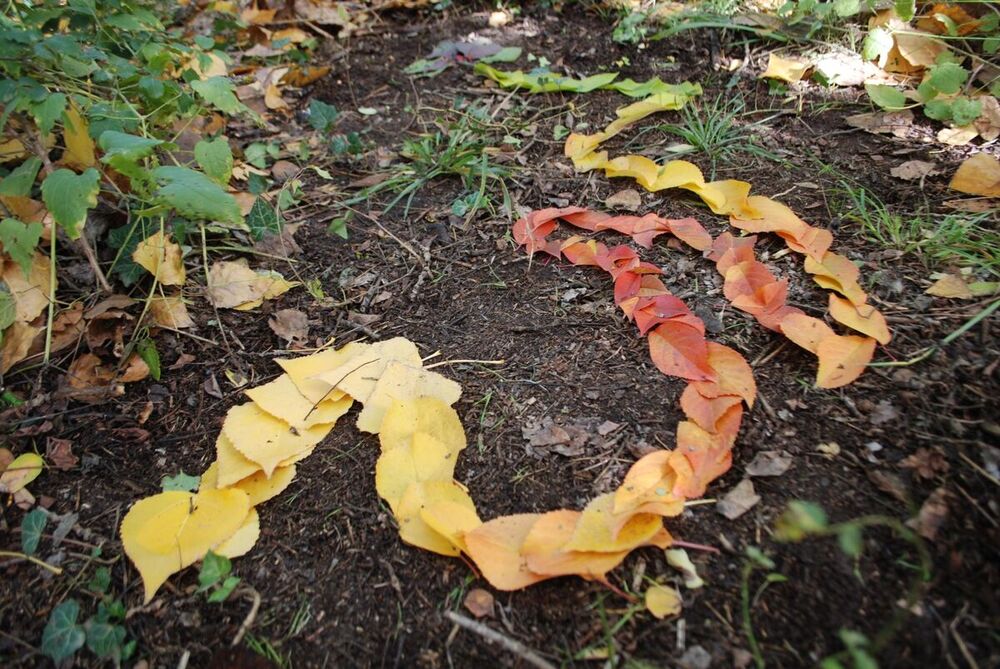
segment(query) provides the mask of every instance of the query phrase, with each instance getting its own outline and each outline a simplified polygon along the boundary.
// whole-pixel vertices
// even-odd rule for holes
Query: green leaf
[[[494,54],[480,59],[481,61],[486,63],[503,62],[507,63],[516,61],[522,55],[522,48],[514,46],[516,47],[504,47]]]
[[[153,172],[154,179],[161,184],[158,194],[166,203],[173,207],[181,214],[189,218],[227,223],[243,228],[243,218],[237,201],[207,176],[189,168],[170,166],[156,168]]]
[[[220,603],[226,600],[239,583],[241,579],[235,576],[227,576],[222,583],[208,598],[208,602],[213,603]]]
[[[199,586],[198,591],[202,592],[207,590],[221,581],[231,573],[231,560],[227,557],[218,555],[210,550],[204,557],[198,576]]]
[[[883,53],[888,53],[894,44],[894,39],[891,32],[885,28],[881,27],[876,27],[869,31],[862,44],[861,55],[867,61],[877,60]]]
[[[101,658],[111,658],[120,656],[126,633],[122,626],[103,622],[88,621],[86,625],[86,645],[96,655]]]
[[[928,80],[929,84],[939,92],[948,95],[953,95],[959,92],[962,86],[968,78],[969,72],[959,65],[951,62],[945,62],[936,65],[931,68]]]
[[[31,189],[34,183],[42,163],[40,159],[36,157],[29,157],[9,174],[0,181],[0,195],[19,196],[26,197],[30,196]]]
[[[110,568],[103,566],[96,569],[93,575],[86,585],[90,591],[102,594],[106,593],[110,587],[111,577]]]
[[[850,557],[855,558],[860,557],[863,547],[863,536],[861,527],[855,524],[847,524],[840,529],[838,533],[838,543],[842,551]]]
[[[194,146],[194,156],[200,168],[211,178],[223,186],[228,185],[233,169],[233,156],[228,140],[221,136],[213,140],[201,140]]]
[[[70,657],[83,646],[86,640],[86,635],[83,629],[77,622],[79,614],[79,605],[77,601],[70,599],[57,606],[51,613],[43,632],[41,650],[57,664]]]
[[[229,114],[238,114],[248,110],[238,99],[235,94],[235,89],[231,80],[223,76],[216,76],[203,80],[198,80],[191,82],[191,86],[200,97],[223,112]]]
[[[877,105],[883,109],[890,111],[896,111],[905,107],[907,103],[906,95],[900,90],[891,86],[879,84],[866,84],[865,87],[871,100]]]
[[[200,476],[187,475],[182,471],[173,477],[167,476],[162,479],[161,485],[163,492],[172,491],[178,491],[191,492],[197,489],[200,483]]]
[[[323,102],[315,98],[310,101],[309,112],[309,121],[313,128],[320,132],[328,132],[339,118],[340,114],[336,107]]]
[[[280,234],[282,227],[282,223],[280,215],[276,208],[259,196],[254,202],[253,206],[247,217],[247,224],[250,230],[252,237],[256,240],[261,240],[267,233]]]
[[[98,143],[104,153],[102,162],[109,163],[115,158],[119,157],[132,162],[136,162],[152,154],[157,147],[165,143],[161,140],[139,136],[113,130],[108,130],[101,133]]]
[[[79,238],[86,220],[88,210],[97,204],[100,175],[96,169],[90,168],[80,175],[63,168],[50,173],[42,184],[42,192],[43,200],[58,225],[64,228],[68,237],[73,240]]]
[[[160,380],[161,370],[160,357],[154,341],[148,337],[138,342],[136,349],[139,357],[149,366],[150,374],[154,380]]]
[[[839,16],[843,17],[854,16],[860,9],[860,0],[834,0],[833,5],[833,11]]]
[[[333,219],[328,226],[328,232],[336,235],[344,239],[347,239],[349,234],[347,224],[350,217],[344,216]]]
[[[895,10],[899,17],[904,21],[908,21],[912,19],[915,14],[915,0],[895,0]]]
[[[34,555],[40,542],[42,533],[48,519],[46,512],[41,509],[35,509],[25,515],[22,521],[21,528],[21,537],[22,551],[28,555]]]
[[[32,263],[34,252],[42,233],[44,227],[39,223],[25,224],[13,218],[0,219],[0,246],[7,255],[20,266],[25,276],[28,276]]]
[[[52,131],[56,122],[61,119],[64,112],[67,106],[67,99],[65,95],[61,93],[54,93],[49,95],[42,101],[32,106],[32,114],[42,134],[47,135]]]
[[[954,123],[958,126],[963,126],[968,125],[978,119],[982,112],[982,101],[964,97],[955,99],[952,104],[952,114]]]
[[[944,122],[950,121],[952,117],[952,105],[951,101],[939,100],[932,100],[925,103],[923,109],[925,115],[932,119]]]
[[[0,344],[3,340],[3,331],[15,322],[16,318],[16,304],[6,284],[0,283]]]
[[[824,531],[828,525],[827,517],[822,507],[814,503],[796,500],[789,503],[788,508],[777,521],[775,529],[775,537],[782,541],[799,541],[809,535]]]
[[[755,546],[747,546],[745,550],[746,556],[759,566],[766,569],[774,569],[776,565],[771,558],[766,555],[762,550]]]

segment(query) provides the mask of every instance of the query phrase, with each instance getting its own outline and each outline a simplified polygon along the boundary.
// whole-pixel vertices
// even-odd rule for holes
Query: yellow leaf
[[[833,330],[823,321],[800,312],[795,312],[787,315],[781,322],[780,326],[782,333],[795,344],[815,354],[818,352],[820,342],[827,338],[837,336]]]
[[[413,342],[401,337],[373,343],[365,350],[334,369],[319,374],[314,377],[345,392],[358,401],[365,403],[372,392],[378,379],[382,376],[388,364],[394,360],[420,367],[422,363],[419,352]]]
[[[267,108],[273,110],[285,109],[289,108],[288,103],[282,98],[280,90],[276,84],[272,83],[265,88],[264,102]]]
[[[170,575],[202,559],[208,551],[216,548],[236,533],[244,523],[250,507],[246,493],[239,490],[203,490],[196,495],[181,491],[168,491],[141,500],[132,506],[121,524],[121,537],[124,549],[142,577],[145,590],[145,604],[151,600],[160,586]]]
[[[862,290],[857,282],[860,272],[857,266],[844,256],[828,251],[819,261],[810,256],[806,257],[804,268],[807,273],[812,274],[815,282],[822,287],[839,293],[856,305],[864,304],[867,299],[866,293]]]
[[[262,304],[264,300],[275,298],[283,294],[292,288],[298,286],[299,282],[286,280],[281,274],[275,271],[267,270],[257,270],[256,286],[262,290],[261,297],[235,306],[234,309],[244,311],[249,311],[258,308]]]
[[[520,589],[549,578],[530,571],[520,553],[522,544],[536,521],[540,518],[540,514],[519,514],[492,519],[466,534],[465,538],[468,554],[491,585],[497,589],[507,591]]]
[[[782,80],[791,83],[800,81],[811,67],[811,65],[808,61],[792,58],[784,58],[772,52],[769,54],[768,65],[765,71],[761,76],[763,78],[769,78]]]
[[[15,320],[23,322],[32,321],[48,307],[49,279],[50,264],[48,257],[40,253],[35,253],[27,277],[17,263],[9,262],[2,265],[2,278],[15,304]]]
[[[1000,197],[1000,162],[997,158],[982,152],[974,155],[964,161],[959,167],[949,184],[950,189],[972,195],[992,197]]]
[[[822,388],[836,388],[850,383],[860,375],[873,357],[876,341],[869,337],[833,335],[820,341],[816,352],[819,362],[816,385]]]
[[[216,459],[217,469],[215,473],[216,478],[213,487],[226,488],[261,470],[260,465],[248,459],[239,451],[233,445],[224,432],[220,430],[216,442]]]
[[[458,502],[436,499],[429,501],[420,511],[420,516],[424,523],[461,551],[467,553],[468,551],[465,541],[465,536],[470,532],[479,527],[482,523],[474,507],[464,501]]]
[[[255,508],[251,507],[243,523],[230,538],[217,546],[213,551],[218,555],[230,558],[235,558],[244,555],[250,551],[256,543],[260,535],[260,522],[258,513]]]
[[[448,537],[456,537],[481,524],[476,514],[474,502],[463,487],[453,480],[435,480],[415,483],[408,486],[401,498],[395,514],[399,525],[401,538],[407,543],[443,555],[458,556],[465,542],[454,541]],[[435,515],[439,526],[443,525],[448,529],[442,534],[424,520],[424,510],[442,504]],[[474,524],[469,528],[470,522],[474,517]],[[458,508],[462,510],[451,517]]]
[[[180,296],[167,296],[157,297],[153,296],[150,300],[149,310],[155,323],[160,326],[172,329],[180,329],[192,327],[195,325],[188,312],[186,305]]]
[[[628,554],[628,550],[609,552],[575,551],[565,550],[565,546],[572,537],[581,516],[580,512],[568,510],[556,510],[541,515],[533,525],[523,541],[520,552],[524,556],[529,570],[535,574],[551,576],[577,575],[589,580],[603,580],[607,572],[614,568],[623,561]]]
[[[276,361],[288,375],[301,393],[310,403],[315,404],[323,400],[336,401],[346,394],[340,390],[331,390],[331,384],[315,378],[319,374],[342,367],[348,362],[369,349],[371,345],[359,342],[352,342],[338,349],[328,349],[311,355],[295,358],[277,359]]]
[[[254,271],[248,267],[246,259],[242,258],[236,261],[220,261],[213,264],[209,272],[209,285],[206,292],[210,302],[216,307],[229,308],[246,311],[259,307],[265,299],[271,299],[280,295],[298,284],[284,279],[280,273],[267,270]]]
[[[249,460],[258,464],[269,478],[277,466],[283,462],[308,451],[322,440],[332,428],[331,424],[317,425],[302,431],[296,430],[286,422],[269,414],[253,402],[231,407],[223,424],[222,431],[236,450]]]
[[[29,354],[36,336],[43,331],[43,328],[35,327],[19,321],[12,324],[2,332],[2,341],[0,341],[0,374],[5,373],[15,365],[25,359]]]
[[[386,412],[380,431],[380,444],[383,452],[403,447],[410,447],[416,433],[430,434],[447,446],[449,453],[456,455],[465,448],[467,443],[464,429],[456,411],[440,399],[428,397],[423,397],[412,400],[393,403]]]
[[[414,400],[419,397],[435,398],[450,406],[459,400],[461,393],[461,385],[435,372],[397,361],[392,361],[386,366],[384,371],[375,384],[371,393],[365,401],[363,409],[358,416],[357,426],[362,432],[378,433],[387,410],[396,401]]]
[[[678,615],[681,612],[682,604],[680,596],[673,587],[657,584],[648,588],[644,597],[644,602],[647,609],[652,615],[658,619],[662,619],[668,616]]]
[[[37,453],[25,453],[12,460],[0,476],[0,493],[13,494],[21,490],[39,476],[45,464],[43,459]]]
[[[214,461],[201,476],[200,489],[211,489],[230,488],[239,489],[247,493],[250,505],[255,507],[273,498],[285,490],[295,477],[296,469],[294,463],[286,466],[278,466],[269,479],[262,471],[258,471],[228,486],[218,486],[218,461]]]
[[[635,511],[647,504],[674,505],[676,512],[668,515],[679,515],[683,510],[683,498],[676,497],[673,492],[679,478],[690,478],[693,473],[687,459],[680,452],[668,450],[658,450],[644,456],[631,466],[620,487],[614,492],[613,513],[624,514]]]
[[[615,514],[613,510],[614,502],[614,493],[608,493],[599,496],[590,501],[581,514],[577,525],[570,540],[564,546],[564,550],[606,552],[613,552],[632,549],[643,544],[653,537],[662,527],[662,519],[657,515],[642,513]]]
[[[181,246],[166,238],[162,231],[158,231],[138,244],[132,255],[133,260],[152,274],[158,282],[164,285],[184,285],[186,274],[183,264]]]
[[[448,445],[428,433],[419,432],[414,435],[410,445],[382,452],[376,464],[375,476],[376,490],[396,514],[404,494],[411,484],[429,481],[451,481],[456,464],[457,454],[450,450]]]
[[[967,283],[960,277],[953,274],[946,274],[939,279],[924,292],[928,294],[939,297],[948,298],[969,299],[974,296],[972,291]]]
[[[831,316],[839,322],[857,331],[872,337],[884,345],[890,343],[891,335],[888,329],[885,317],[875,308],[867,304],[855,305],[849,301],[830,293],[829,300],[829,311]]]
[[[227,76],[228,70],[226,63],[220,56],[212,52],[203,52],[190,59],[180,71],[181,73],[186,69],[190,69],[198,75],[199,79],[204,80],[216,76]],[[201,61],[201,57],[207,57],[209,62],[203,67]]]
[[[61,160],[66,166],[80,170],[84,170],[97,164],[94,142],[89,134],[89,126],[86,120],[79,112],[75,106],[70,104],[64,112],[65,119],[64,128],[64,140],[66,148]]]
[[[944,43],[929,34],[907,29],[893,33],[896,49],[899,55],[909,64],[915,68],[929,68],[935,65],[938,57],[949,49]]]
[[[298,388],[288,374],[284,374],[269,383],[246,390],[245,394],[266,412],[284,421],[300,432],[320,424],[333,424],[351,408],[353,401],[350,397],[344,396],[336,400],[323,400],[317,403],[311,402],[299,392]]]

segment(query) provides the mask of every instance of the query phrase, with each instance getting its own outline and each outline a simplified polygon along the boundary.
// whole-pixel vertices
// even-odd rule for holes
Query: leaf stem
[[[22,552],[0,550],[0,557],[7,557],[17,559],[26,560],[43,568],[57,575],[61,575],[64,569],[51,565],[40,559]]]

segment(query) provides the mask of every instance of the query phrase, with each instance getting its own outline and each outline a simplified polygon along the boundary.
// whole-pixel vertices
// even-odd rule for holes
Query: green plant
[[[197,592],[211,592],[206,599],[212,603],[221,603],[227,599],[239,583],[241,578],[231,575],[231,560],[227,557],[218,555],[210,550],[204,558],[198,575],[199,587]]]

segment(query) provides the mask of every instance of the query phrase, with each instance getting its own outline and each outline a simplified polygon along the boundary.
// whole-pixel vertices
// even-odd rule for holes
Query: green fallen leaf
[[[77,622],[80,609],[77,601],[70,599],[57,606],[51,613],[43,632],[41,648],[42,652],[54,661],[57,665],[71,656],[85,644],[86,635],[83,629]]]
[[[865,87],[871,100],[879,107],[888,111],[897,111],[904,108],[907,104],[907,100],[905,94],[900,90],[892,86],[877,84],[866,84]]]
[[[217,554],[209,550],[203,560],[198,577],[199,585],[198,592],[204,592],[217,584],[230,574],[232,566],[229,558]]]
[[[34,555],[39,545],[43,531],[48,519],[46,512],[41,509],[36,508],[24,516],[21,526],[21,535],[22,551],[28,555]]]
[[[29,157],[0,181],[0,195],[17,196],[28,197],[42,163],[40,159],[36,157]]]
[[[200,483],[200,476],[187,475],[182,471],[174,476],[167,476],[162,479],[161,487],[164,492],[175,491],[191,492],[197,489]]]

